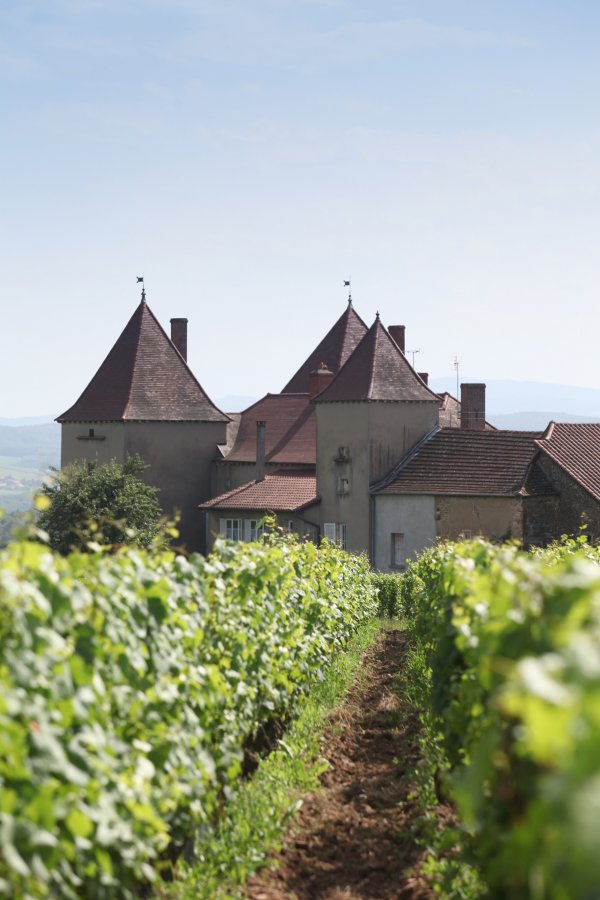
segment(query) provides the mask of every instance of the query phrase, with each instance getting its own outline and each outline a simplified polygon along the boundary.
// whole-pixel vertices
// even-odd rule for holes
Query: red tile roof
[[[309,378],[310,372],[319,368],[320,364],[324,363],[330,371],[337,373],[347,360],[367,332],[367,326],[350,305],[288,383],[283,389],[283,393],[304,393],[309,391]]]
[[[354,352],[328,387],[316,398],[315,402],[356,401],[374,400],[393,401],[420,401],[433,402],[439,405],[439,397],[425,385],[377,317],[374,323],[362,339]]]
[[[546,431],[536,442],[537,446],[593,497],[600,502],[600,423],[563,423],[551,422]]]
[[[266,421],[266,462],[280,464],[316,464],[316,419],[314,406],[310,402],[308,394],[287,394],[269,394],[242,412],[240,424],[235,443],[231,451],[226,457],[227,462],[253,462],[256,458],[256,421]]]
[[[261,511],[290,512],[299,511],[317,502],[318,498],[316,491],[316,477],[314,473],[290,470],[267,474],[262,482],[252,481],[201,504],[199,508],[208,509],[236,510],[241,509]]]
[[[75,404],[58,418],[58,422],[137,421],[189,421],[228,422],[228,417],[216,407],[208,397],[146,303],[142,301],[104,361]]]
[[[513,496],[519,494],[547,495],[555,492],[545,477],[531,465],[537,453],[536,438],[542,437],[539,432],[479,431],[455,428],[443,428],[418,445],[396,468],[393,473],[373,488],[373,493],[396,494],[432,494]]]

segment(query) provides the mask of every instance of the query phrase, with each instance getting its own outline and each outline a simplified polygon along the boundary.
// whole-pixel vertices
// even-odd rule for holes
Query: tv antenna
[[[459,371],[460,363],[459,359],[457,355],[455,355],[453,361],[453,367],[456,373],[456,399],[459,400]]]
[[[414,350],[408,350],[407,349],[406,354],[411,354],[412,356],[412,366],[414,370],[415,362],[415,355],[419,353],[420,352],[419,348]]]

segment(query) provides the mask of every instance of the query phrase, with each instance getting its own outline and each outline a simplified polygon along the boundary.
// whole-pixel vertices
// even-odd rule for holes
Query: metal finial
[[[136,281],[136,283],[142,283],[141,303],[145,303],[146,301],[145,289],[144,282],[144,277],[142,276],[137,276]]]
[[[376,313],[376,320],[379,320],[380,318],[380,314],[378,310]]]

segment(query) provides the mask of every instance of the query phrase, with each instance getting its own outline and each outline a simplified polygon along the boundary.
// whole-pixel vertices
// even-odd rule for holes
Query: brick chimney
[[[461,385],[461,428],[477,430],[485,430],[485,397],[486,385],[481,383],[465,383]]]
[[[310,399],[312,399],[322,392],[329,384],[334,377],[334,373],[329,370],[325,363],[322,362],[318,368],[310,372],[309,377],[309,393]]]
[[[265,478],[265,466],[266,444],[266,421],[256,421],[257,429],[256,460],[256,483],[262,482]]]
[[[428,381],[429,373],[425,372],[419,372],[417,373],[421,379],[425,384],[426,385],[428,385]]]
[[[396,343],[402,352],[405,353],[405,325],[392,325],[394,326],[389,326],[388,330],[390,335]]]
[[[184,359],[187,361],[187,330],[188,318],[170,318],[171,328],[171,341]]]

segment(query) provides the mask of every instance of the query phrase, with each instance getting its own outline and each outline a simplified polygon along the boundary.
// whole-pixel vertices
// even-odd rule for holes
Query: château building
[[[79,399],[56,420],[62,425],[62,466],[79,459],[123,462],[130,454],[139,453],[148,465],[146,480],[160,488],[159,500],[167,514],[180,510],[182,540],[189,549],[209,550],[217,534],[236,540],[254,540],[265,512],[274,513],[284,527],[315,541],[325,536],[353,552],[368,552],[373,565],[382,571],[401,570],[408,559],[438,539],[480,534],[492,538],[517,538],[528,544],[542,543],[579,528],[583,514],[592,536],[600,536],[600,424],[582,425],[551,423],[544,433],[495,430],[485,419],[485,384],[462,384],[460,399],[430,390],[427,374],[416,372],[405,354],[403,325],[384,327],[378,314],[369,328],[348,301],[347,308],[279,393],[270,393],[240,413],[223,413],[211,400],[187,365],[187,319],[173,318],[169,337],[143,297],[119,338]]]

